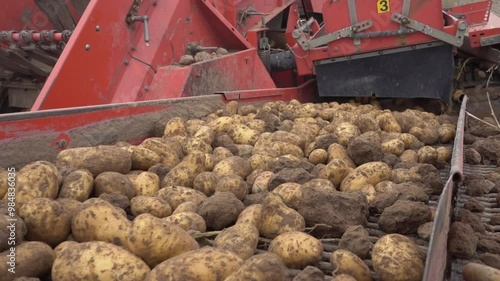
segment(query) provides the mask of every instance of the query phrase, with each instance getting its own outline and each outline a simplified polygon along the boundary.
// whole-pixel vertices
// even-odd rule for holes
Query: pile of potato
[[[303,104],[293,99],[288,103],[277,101],[258,106],[230,102],[223,108],[201,119],[184,120],[176,117],[166,123],[163,136],[146,139],[138,146],[125,143],[95,147],[73,148],[60,152],[55,163],[37,161],[23,167],[17,174],[15,205],[18,227],[16,252],[18,264],[15,274],[4,274],[1,280],[13,280],[18,277],[42,277],[50,275],[53,281],[72,280],[293,280],[314,280],[309,268],[327,257],[330,261],[334,280],[397,280],[422,280],[425,254],[418,244],[429,239],[434,213],[428,205],[429,197],[439,195],[444,187],[439,172],[451,159],[450,145],[455,135],[455,117],[444,115],[439,116],[418,110],[395,112],[381,109],[378,104],[337,103]],[[376,217],[383,236],[375,243],[370,242],[367,230],[369,216]],[[340,248],[331,254],[325,253],[321,238],[340,238]],[[1,272],[8,272],[6,239],[1,239]],[[0,173],[0,195],[4,196],[7,189],[7,171]],[[263,238],[271,240],[265,254],[256,249]],[[290,275],[291,269],[303,270],[297,277]],[[4,199],[2,214],[7,217],[7,203]],[[2,224],[1,237],[10,235]],[[371,260],[374,276],[365,260]]]

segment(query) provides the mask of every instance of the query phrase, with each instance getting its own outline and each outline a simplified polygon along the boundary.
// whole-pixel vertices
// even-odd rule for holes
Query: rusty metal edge
[[[454,140],[454,144],[449,178],[446,183],[442,193],[440,197],[436,211],[436,216],[434,222],[424,271],[423,280],[427,281],[446,280],[446,274],[449,262],[449,257],[447,249],[448,239],[448,235],[452,218],[452,212],[454,203],[453,200],[458,182],[462,181],[463,177],[463,143],[466,113],[466,107],[468,99],[465,95],[461,105],[460,114],[457,123],[456,135]]]

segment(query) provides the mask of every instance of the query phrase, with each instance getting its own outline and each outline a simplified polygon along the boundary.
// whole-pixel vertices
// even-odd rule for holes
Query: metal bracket
[[[463,44],[464,37],[468,26],[466,22],[462,21],[459,21],[457,31],[455,36],[449,34],[440,30],[431,27],[427,25],[410,18],[394,12],[391,16],[392,21],[396,22],[404,26],[415,30],[442,41],[457,47],[461,47]]]
[[[366,20],[361,22],[326,35],[310,40],[309,41],[299,29],[295,30],[292,34],[293,38],[296,39],[299,44],[306,51],[329,43],[338,40],[342,38],[349,38],[358,32],[363,31],[372,27],[374,23],[370,20]]]
[[[480,41],[480,45],[483,46],[488,46],[498,44],[500,43],[500,35],[492,35],[494,36],[489,36],[481,38]]]

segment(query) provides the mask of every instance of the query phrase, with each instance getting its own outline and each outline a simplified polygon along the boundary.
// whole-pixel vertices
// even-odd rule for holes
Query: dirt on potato
[[[378,221],[378,224],[381,229],[387,233],[411,234],[417,232],[419,226],[431,220],[431,211],[429,207],[423,203],[405,200],[399,200],[391,206],[384,209]]]
[[[325,276],[324,274],[319,268],[311,266],[308,266],[305,268],[296,276],[294,278],[292,281],[323,281],[325,280]]]
[[[474,233],[474,231],[470,225],[460,222],[453,222],[450,228],[448,239],[448,250],[453,257],[458,258],[469,259],[473,257],[476,253],[476,249],[478,244],[478,237]]]
[[[217,192],[212,196],[204,200],[199,207],[197,213],[204,218],[207,228],[215,230],[221,230],[235,223],[239,215],[245,208],[245,204],[236,197],[233,193],[229,192]]]
[[[370,257],[370,254],[374,244],[370,241],[368,232],[363,226],[359,225],[357,226],[351,226],[347,227],[346,231],[342,236],[339,243],[340,248],[346,249],[355,254],[362,259],[366,259]]]

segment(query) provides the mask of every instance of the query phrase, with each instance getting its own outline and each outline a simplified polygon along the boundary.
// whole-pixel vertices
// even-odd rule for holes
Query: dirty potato
[[[250,174],[252,170],[250,165],[247,160],[237,156],[233,156],[225,159],[216,164],[213,170],[214,173],[221,177],[234,174],[239,176],[244,179]]]
[[[240,176],[236,175],[228,175],[221,177],[217,183],[215,188],[215,192],[230,192],[234,194],[238,199],[243,200],[248,193],[248,186],[246,182]]]
[[[244,261],[234,253],[229,251],[210,247],[205,247],[200,249],[188,252],[178,256],[169,259],[156,266],[147,277],[144,281],[178,280],[216,281],[224,280],[230,275],[241,267]]]
[[[146,263],[126,250],[113,244],[97,241],[93,241],[70,246],[60,253],[55,260],[52,269],[52,280],[56,281],[75,280],[87,280],[89,277],[89,268],[91,268],[91,278],[98,280],[121,280],[125,281],[142,280],[149,274],[150,269]]]
[[[172,214],[172,209],[168,203],[168,202],[158,197],[153,197],[140,195],[135,197],[130,200],[130,211],[133,216],[137,216],[141,214],[148,213],[154,216],[159,218],[163,218],[168,216]]]
[[[339,249],[332,253],[330,258],[330,262],[332,266],[332,270],[335,271],[335,274],[347,274],[353,277],[358,281],[371,281],[372,279],[371,273],[367,265],[363,261],[363,260],[353,253],[347,250]]]
[[[279,195],[270,192],[263,203],[261,215],[261,219],[259,227],[259,231],[262,236],[269,238],[273,238],[283,233],[294,231],[302,231],[305,227],[305,220],[298,212],[293,209],[286,206],[281,199]]]
[[[142,172],[132,181],[135,191],[136,196],[155,196],[159,189],[160,185],[160,180],[158,175],[152,172]]]
[[[211,196],[215,191],[218,182],[219,182],[220,178],[218,175],[212,172],[205,171],[197,175],[194,180],[193,184],[193,188],[203,193],[207,196]]]
[[[132,183],[127,176],[114,172],[103,172],[96,177],[94,183],[94,195],[97,197],[105,193],[109,194],[114,193],[121,194],[125,196],[129,199],[133,198],[137,194]]]
[[[281,198],[283,202],[284,203],[289,207],[294,209],[297,210],[300,203],[302,199],[302,187],[300,184],[296,183],[283,183],[274,189],[272,192],[278,194]]]
[[[161,187],[178,185],[181,186],[192,187],[194,180],[197,175],[205,170],[205,154],[201,152],[196,151],[191,153],[184,157],[180,164],[179,164],[172,169],[170,171],[161,182]]]
[[[178,186],[170,186],[161,189],[158,193],[157,197],[161,198],[167,202],[171,207],[174,210],[181,204],[185,202],[192,202],[198,205],[208,197],[201,192],[188,187]]]
[[[34,241],[29,242],[24,242],[15,246],[15,257],[13,261],[11,257],[8,256],[11,255],[10,249],[1,253],[0,254],[0,269],[3,273],[1,280],[12,281],[20,277],[31,277],[35,278],[41,276],[45,276],[50,273],[55,257],[54,252],[50,246],[42,242]],[[13,272],[11,272],[14,267]]]
[[[288,270],[285,265],[282,259],[276,254],[267,252],[268,253],[259,254],[247,259],[241,267],[223,281],[232,281],[251,280],[256,281],[279,280],[285,280],[288,275]]]
[[[281,234],[273,239],[269,245],[268,251],[276,254],[280,256],[288,267],[297,268],[302,268],[320,261],[323,253],[323,246],[319,240],[310,235],[303,232],[293,231]]]
[[[391,168],[386,164],[382,162],[370,162],[365,164],[364,164],[349,172],[349,174],[345,177],[340,186],[340,191],[357,190],[361,189],[364,185],[369,184],[374,186],[380,182],[386,180],[390,180],[391,176]]]
[[[252,186],[252,190],[251,190],[253,194],[267,191],[269,188],[269,183],[271,179],[274,175],[274,173],[270,171],[262,171],[256,178]]]
[[[237,219],[236,224],[243,223],[249,223],[253,225],[258,228],[260,224],[261,217],[263,205],[261,204],[254,204],[245,208],[239,215]]]
[[[257,228],[253,224],[247,223],[239,223],[225,229],[215,238],[213,247],[226,250],[236,253],[243,261],[253,256],[256,250],[259,239],[259,232]]]
[[[347,151],[344,146],[340,145],[341,144],[333,143],[335,144],[331,144],[328,148],[328,163],[332,161],[334,159],[340,159],[344,161],[347,165],[348,166],[352,168],[356,168],[356,165],[349,155]]]
[[[165,221],[176,225],[180,227],[186,231],[192,230],[204,233],[206,230],[206,224],[204,220],[201,216],[194,212],[178,212],[180,213],[173,214],[163,219]]]
[[[350,165],[343,160],[338,158],[335,158],[330,161],[320,172],[318,176],[320,178],[329,180],[337,189],[341,186],[340,185],[344,179],[349,173],[352,169]]]
[[[94,184],[94,178],[91,173],[87,170],[75,170],[69,174],[63,179],[63,183],[59,192],[58,198],[67,198],[76,200],[82,202],[88,199],[93,190]]]

